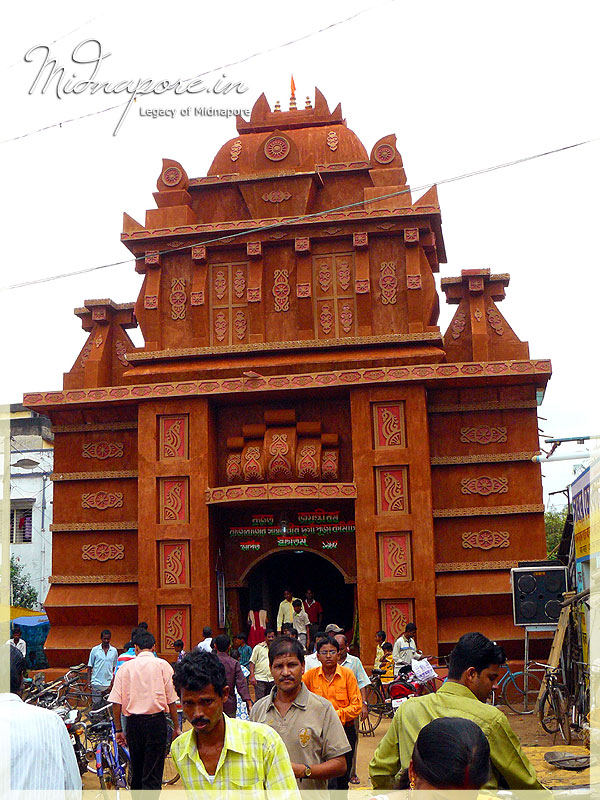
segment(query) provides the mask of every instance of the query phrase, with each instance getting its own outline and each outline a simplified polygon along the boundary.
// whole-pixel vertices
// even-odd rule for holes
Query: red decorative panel
[[[461,479],[461,494],[478,494],[482,496],[486,496],[497,493],[503,494],[508,492],[508,477],[498,477],[481,476],[476,478]]]
[[[358,294],[364,294],[370,292],[370,279],[365,279],[363,280],[355,280],[355,292]]]
[[[228,319],[226,313],[221,310],[214,315],[214,330],[215,336],[218,342],[223,342],[227,338],[228,328]]]
[[[256,257],[262,255],[262,244],[259,240],[255,242],[247,242],[247,255]]]
[[[406,282],[408,290],[417,289],[422,289],[422,282],[421,275],[407,275]]]
[[[408,502],[407,471],[407,467],[382,467],[376,469],[377,513],[408,513]]]
[[[276,312],[287,312],[289,309],[289,298],[290,292],[289,277],[289,273],[287,269],[276,269],[274,272],[274,279],[272,291],[275,303],[274,308]]]
[[[145,295],[144,302],[144,308],[148,310],[157,309],[158,307],[158,295]]]
[[[160,253],[157,251],[146,251],[145,256],[144,262],[146,266],[160,266]]]
[[[269,428],[265,436],[265,446],[267,465],[267,480],[275,482],[284,481],[292,481],[294,477],[293,463],[295,465],[297,437],[296,430],[292,428]]]
[[[246,336],[247,330],[247,322],[246,315],[244,311],[240,309],[235,311],[233,326],[234,331],[236,338],[240,341],[244,340]]]
[[[182,478],[163,478],[159,479],[159,519],[160,523],[170,524],[177,523],[185,523],[189,522],[189,481],[187,477]]]
[[[397,303],[397,294],[398,282],[396,272],[396,262],[382,262],[380,266],[380,272],[379,285],[381,292],[381,303],[384,305],[392,305]]]
[[[127,352],[125,343],[121,340],[117,340],[115,344],[115,350],[117,357],[119,361],[123,366],[127,367],[129,363],[127,359]]]
[[[494,443],[507,443],[507,427],[503,426],[497,426],[481,425],[470,427],[461,427],[460,432],[460,441],[463,443],[475,443],[483,445]]]
[[[510,534],[506,531],[499,531],[484,530],[476,532],[466,532],[462,533],[462,547],[466,549],[479,548],[477,549],[488,550],[496,548],[507,548],[510,544]]]
[[[466,325],[466,315],[461,311],[457,311],[452,321],[450,328],[451,335],[453,339],[458,339],[464,330]]]
[[[339,451],[336,449],[323,449],[321,460],[321,472],[323,481],[337,481],[339,478]]]
[[[81,495],[82,500],[81,504],[83,509],[91,509],[104,510],[112,508],[118,508],[123,507],[123,492],[117,492],[99,491],[94,493],[85,493]]]
[[[159,546],[160,587],[190,586],[189,542],[185,540],[182,541],[160,541]]]
[[[404,405],[401,401],[394,403],[373,404],[374,445],[375,449],[391,447],[406,447],[406,441],[404,411]]]
[[[478,293],[483,291],[484,287],[484,282],[482,277],[470,277],[468,281],[469,289],[470,292],[474,292]]]
[[[100,460],[104,460],[110,458],[119,458],[123,456],[124,446],[123,442],[111,442],[103,440],[98,442],[84,444],[82,450],[82,458],[95,458]]]
[[[181,320],[185,318],[186,314],[186,306],[187,296],[185,290],[185,279],[181,278],[176,278],[171,280],[171,290],[169,300],[171,307],[171,318],[174,320]]]
[[[493,308],[489,308],[486,312],[490,326],[494,331],[498,335],[502,336],[504,331],[502,318],[499,313]]]
[[[82,546],[81,551],[83,560],[96,560],[100,562],[104,562],[110,560],[120,560],[124,559],[124,545],[102,542],[94,544],[86,544]]]
[[[189,455],[188,414],[183,415],[171,416],[159,416],[159,460],[178,459],[187,459]]]
[[[242,452],[242,476],[244,481],[250,483],[258,483],[265,480],[264,460],[262,450],[262,442],[259,440],[253,440],[245,446]]]
[[[191,257],[193,261],[197,261],[199,262],[206,261],[207,257],[207,248],[202,245],[198,245],[191,248]]]
[[[214,290],[216,297],[219,301],[223,301],[226,295],[228,283],[227,278],[227,273],[226,269],[220,269],[215,271],[213,281]]]
[[[379,553],[380,581],[412,580],[412,576],[410,552],[410,534],[406,532],[400,533],[380,533],[378,537]]]
[[[381,616],[381,626],[387,633],[388,641],[394,641],[403,633],[407,623],[413,620],[413,601],[408,599],[403,600],[380,600]]]
[[[311,285],[310,283],[298,283],[296,289],[298,299],[299,298],[309,298],[312,296]]]
[[[307,237],[300,237],[295,239],[295,252],[310,252],[310,239]]]
[[[189,606],[164,606],[160,608],[160,648],[161,652],[174,651],[173,642],[178,639],[183,640],[185,651],[190,650],[191,646],[190,633],[190,611]]]
[[[106,321],[106,308],[94,308],[92,311],[92,321]]]
[[[321,478],[321,443],[319,439],[300,438],[296,455],[296,472],[297,480],[301,482],[319,481]]]
[[[204,296],[204,292],[202,289],[197,291],[192,291],[191,293],[190,302],[191,306],[197,306],[204,305],[205,300]]]
[[[368,247],[368,233],[364,232],[358,233],[353,233],[353,246],[356,248]]]
[[[233,452],[228,454],[226,465],[226,472],[227,482],[233,484],[239,484],[242,480],[242,471],[241,467],[242,459],[242,452]]]
[[[413,229],[404,229],[404,241],[408,243],[413,243],[419,241],[419,231],[418,227]]]
[[[262,292],[260,287],[255,287],[253,288],[248,288],[247,293],[247,302],[260,302],[262,297]]]

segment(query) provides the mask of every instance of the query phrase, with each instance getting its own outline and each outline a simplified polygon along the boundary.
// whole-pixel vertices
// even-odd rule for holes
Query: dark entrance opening
[[[247,588],[240,589],[240,603],[242,619],[246,620],[249,610],[261,608],[267,610],[270,622],[275,626],[279,604],[283,598],[283,590],[289,587],[295,596],[304,599],[306,589],[311,587],[324,610],[323,625],[333,622],[348,631],[352,629],[354,618],[354,584],[345,584],[343,574],[330,561],[315,553],[303,550],[297,551],[276,552],[259,563],[246,576]]]

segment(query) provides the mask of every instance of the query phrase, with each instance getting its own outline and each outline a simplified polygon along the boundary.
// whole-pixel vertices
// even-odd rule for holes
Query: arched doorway
[[[283,590],[289,587],[295,596],[304,599],[306,588],[312,588],[324,611],[323,625],[334,622],[346,630],[352,629],[354,618],[354,585],[345,583],[343,574],[331,561],[314,552],[304,550],[296,551],[276,552],[263,559],[252,568],[245,577],[246,588],[240,589],[240,603],[241,619],[246,620],[250,608],[263,608],[267,610],[270,622],[275,625],[279,604],[283,598]]]

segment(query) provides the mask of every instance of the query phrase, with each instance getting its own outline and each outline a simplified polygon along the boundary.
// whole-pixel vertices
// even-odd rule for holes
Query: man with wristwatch
[[[344,775],[347,768],[345,756],[351,749],[343,727],[333,706],[328,700],[309,691],[302,681],[304,669],[304,651],[298,640],[291,637],[279,637],[269,647],[269,661],[275,685],[270,694],[256,702],[251,710],[250,719],[270,726],[279,733],[287,749],[298,785],[301,790],[319,790],[326,797],[328,780]]]

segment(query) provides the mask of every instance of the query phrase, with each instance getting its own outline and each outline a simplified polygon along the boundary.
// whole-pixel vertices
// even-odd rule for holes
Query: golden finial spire
[[[277,100],[275,104],[274,111],[276,112],[280,112],[281,110],[281,105],[279,100]]]
[[[306,97],[305,105],[305,109],[312,109],[312,104],[309,96]]]
[[[296,99],[295,94],[296,88],[293,76],[292,74],[291,79],[291,92],[289,110],[296,110],[297,108],[296,103]]]

